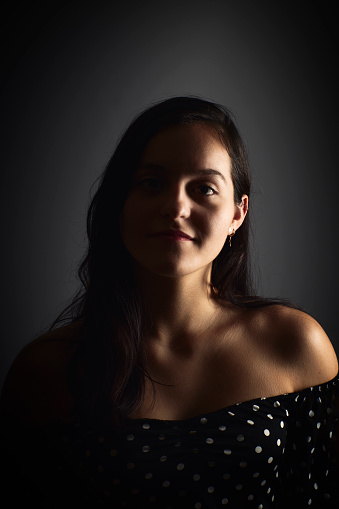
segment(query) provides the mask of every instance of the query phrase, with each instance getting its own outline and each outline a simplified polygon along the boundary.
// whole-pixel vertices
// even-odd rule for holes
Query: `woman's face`
[[[231,160],[226,150],[211,127],[196,124],[187,126],[175,126],[162,131],[153,137],[146,147],[134,176],[121,216],[121,233],[123,242],[133,259],[137,270],[145,270],[165,277],[180,277],[199,271],[207,278],[209,275],[213,261],[222,249],[231,228],[237,229],[243,222],[247,209],[247,196],[243,195],[242,204],[234,204],[234,191],[231,176]]]

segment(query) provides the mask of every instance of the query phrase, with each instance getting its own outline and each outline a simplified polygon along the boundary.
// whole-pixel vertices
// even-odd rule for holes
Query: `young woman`
[[[84,287],[62,317],[70,321],[34,341],[19,354],[7,377],[2,398],[4,435],[14,463],[9,476],[17,479],[18,490],[24,487],[42,507],[68,506],[149,508],[286,508],[292,501],[295,507],[335,507],[338,501],[334,480],[338,473],[335,434],[338,411],[338,362],[330,341],[317,321],[290,304],[256,297],[249,284],[248,248],[250,180],[245,148],[230,113],[225,108],[199,98],[179,97],[160,102],[138,116],[122,137],[104,173],[88,214],[88,251],[79,272]]]

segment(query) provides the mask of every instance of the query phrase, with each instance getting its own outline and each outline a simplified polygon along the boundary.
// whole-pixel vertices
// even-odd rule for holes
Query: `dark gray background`
[[[18,351],[29,341],[46,328],[72,295],[77,285],[75,272],[85,245],[85,218],[92,184],[102,171],[113,150],[118,137],[134,116],[153,102],[175,95],[193,94],[222,103],[233,111],[248,147],[252,169],[254,189],[251,205],[255,218],[253,225],[253,263],[261,294],[290,298],[301,305],[323,325],[338,352],[339,342],[338,308],[337,165],[338,112],[337,47],[335,11],[333,5],[323,2],[224,0],[158,1],[133,2],[95,1],[48,2],[38,8],[31,2],[17,3],[2,21],[9,30],[2,43],[1,119],[2,123],[1,214],[1,332],[2,336],[1,381]],[[121,192],[118,181],[114,192]]]

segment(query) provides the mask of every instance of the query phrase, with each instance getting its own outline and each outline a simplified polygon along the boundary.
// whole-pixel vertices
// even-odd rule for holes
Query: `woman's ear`
[[[235,211],[233,219],[230,227],[236,231],[242,224],[246,216],[248,209],[248,197],[247,195],[243,195],[240,203],[236,204],[235,205]]]

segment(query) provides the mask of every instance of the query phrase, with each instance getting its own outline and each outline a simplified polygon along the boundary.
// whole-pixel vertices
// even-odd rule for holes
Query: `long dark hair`
[[[75,396],[76,412],[101,418],[112,417],[120,421],[137,408],[142,399],[147,374],[143,341],[144,309],[133,279],[129,255],[121,239],[119,231],[119,219],[133,176],[146,145],[155,134],[170,126],[192,124],[205,124],[212,127],[227,150],[231,160],[231,174],[233,182],[235,203],[240,203],[244,194],[250,196],[251,187],[246,149],[230,111],[223,106],[195,97],[174,97],[153,105],[134,120],[121,138],[101,178],[98,188],[89,208],[87,222],[88,250],[78,272],[82,287],[71,304],[58,318],[53,325],[59,324],[64,319],[75,321],[81,320],[82,325],[76,350],[69,365],[68,376],[70,386]],[[271,300],[256,297],[251,286],[249,266],[249,213],[231,241],[232,247],[226,242],[212,265],[211,283],[218,298],[242,307],[256,307],[272,304]]]

